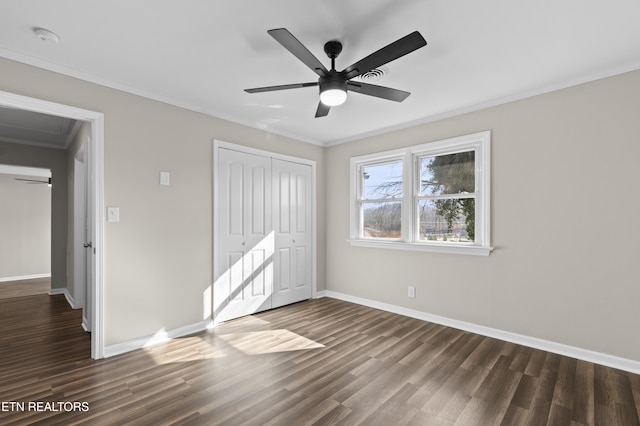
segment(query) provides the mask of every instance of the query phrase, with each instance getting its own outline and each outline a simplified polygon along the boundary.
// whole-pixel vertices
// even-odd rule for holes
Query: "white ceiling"
[[[205,0],[107,0],[3,0],[0,4],[0,55],[5,57],[319,145],[330,145],[416,124],[640,68],[640,0],[430,0],[301,0],[240,1]],[[316,81],[317,76],[266,33],[268,29],[285,27],[329,68],[329,60],[322,51],[325,41],[338,39],[345,45],[335,67],[341,69],[414,30],[420,31],[429,45],[388,64],[388,74],[378,84],[413,92],[402,104],[350,92],[346,104],[333,108],[327,117],[314,119],[318,98],[317,87],[257,94],[244,93],[245,88]],[[35,26],[57,32],[59,44],[43,43],[32,33]]]

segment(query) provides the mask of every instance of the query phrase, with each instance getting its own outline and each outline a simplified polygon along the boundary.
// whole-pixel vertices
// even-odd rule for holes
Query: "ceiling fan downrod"
[[[327,55],[331,60],[331,71],[335,71],[335,60],[342,50],[342,43],[335,40],[326,42],[324,46],[324,50]]]

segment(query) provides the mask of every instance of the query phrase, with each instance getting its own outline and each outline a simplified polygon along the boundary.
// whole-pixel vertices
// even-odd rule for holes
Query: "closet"
[[[313,254],[313,214],[312,165],[304,160],[284,159],[264,153],[248,152],[228,148],[227,144],[214,147],[215,174],[214,179],[214,216],[214,264],[213,313],[215,322],[219,322],[312,298]]]

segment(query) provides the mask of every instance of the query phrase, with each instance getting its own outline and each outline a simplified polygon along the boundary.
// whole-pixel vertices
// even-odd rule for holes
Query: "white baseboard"
[[[72,309],[77,309],[75,306],[75,302],[73,298],[69,292],[67,288],[51,288],[49,292],[49,295],[54,295],[63,294],[68,303]]]
[[[33,279],[44,278],[49,278],[51,277],[51,273],[46,273],[44,274],[39,274],[20,276],[6,277],[0,278],[0,282],[16,281],[23,280]]]
[[[321,291],[316,294],[316,298],[327,297],[333,298],[422,320],[505,341],[570,357],[630,372],[636,374],[640,374],[640,362],[633,360],[571,346],[537,338],[461,321],[389,304],[331,291]]]
[[[51,288],[49,292],[49,295],[55,295],[68,293],[67,289],[65,288]]]
[[[152,335],[147,336],[116,344],[106,346],[104,350],[104,357],[106,358],[139,349],[156,345],[173,339],[182,337],[203,331],[207,329],[212,328],[213,324],[211,320],[208,320],[174,329],[168,331],[163,329]]]

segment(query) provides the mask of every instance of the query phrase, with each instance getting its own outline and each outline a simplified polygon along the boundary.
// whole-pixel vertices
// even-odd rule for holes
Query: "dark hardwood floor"
[[[98,361],[90,360],[90,337],[81,329],[81,312],[70,310],[63,296],[35,295],[0,301],[0,419],[2,425],[44,424],[49,425],[95,424],[268,425],[451,425],[639,425],[640,376],[549,353],[329,298],[304,302],[225,323],[214,330],[179,339],[166,344]]]

